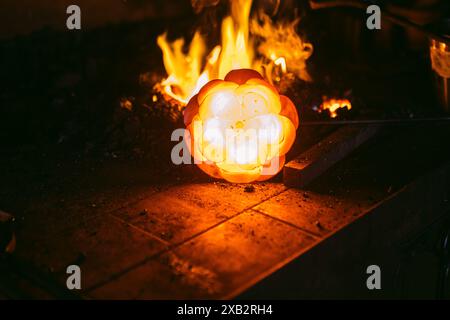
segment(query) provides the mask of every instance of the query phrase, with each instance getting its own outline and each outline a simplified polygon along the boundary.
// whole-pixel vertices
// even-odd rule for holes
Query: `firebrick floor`
[[[80,265],[82,272],[82,296],[89,298],[137,299],[182,298],[227,298],[235,296],[310,248],[363,213],[374,202],[353,194],[349,197],[323,195],[310,191],[288,189],[280,182],[249,185],[234,185],[220,182],[180,182],[171,186],[142,188],[129,202],[121,201],[119,207],[109,204],[81,203],[91,208],[91,213],[71,207],[67,216],[54,217],[47,212],[47,231],[40,233],[27,232],[25,227],[19,235],[18,255],[49,271],[63,285],[66,278],[65,268],[72,263]]]
[[[11,199],[9,206],[18,219],[16,257],[40,270],[45,270],[64,287],[67,279],[66,266],[78,264],[82,271],[82,296],[86,298],[143,299],[172,298],[227,298],[245,295],[273,275],[299,261],[304,266],[306,254],[310,256],[303,277],[299,280],[297,267],[294,278],[301,281],[330,271],[317,269],[344,260],[348,262],[342,269],[355,271],[358,276],[362,264],[355,265],[365,259],[369,245],[383,244],[383,251],[404,240],[406,235],[437,219],[438,214],[448,209],[449,168],[428,178],[424,174],[448,162],[448,158],[442,156],[443,139],[419,139],[421,131],[417,130],[417,136],[410,132],[386,138],[390,143],[369,144],[331,169],[304,190],[287,188],[276,178],[270,182],[243,185],[214,181],[206,177],[195,166],[179,167],[164,171],[144,163],[101,163],[96,166],[86,165],[83,170],[71,170],[70,166],[45,175],[62,181],[47,179],[45,186],[31,184],[27,199],[15,189],[6,189]],[[404,144],[404,136],[409,137],[414,143]],[[320,260],[309,253],[320,252]],[[390,155],[372,161],[379,154]],[[426,177],[414,185],[419,175]],[[334,251],[340,253],[328,260]],[[327,251],[310,250],[317,248]],[[359,228],[351,228],[359,223]]]

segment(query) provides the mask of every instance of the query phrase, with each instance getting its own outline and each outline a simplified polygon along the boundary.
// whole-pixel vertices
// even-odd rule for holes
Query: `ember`
[[[344,108],[348,109],[346,110],[351,110],[352,106],[349,100],[345,99],[328,99],[325,97],[322,99],[324,100],[321,106],[320,107],[319,112],[324,112],[322,111],[328,110],[329,114],[330,114],[331,118],[336,118],[338,114],[337,110]]]

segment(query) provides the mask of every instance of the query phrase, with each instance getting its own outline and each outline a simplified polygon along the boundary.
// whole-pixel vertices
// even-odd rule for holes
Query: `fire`
[[[432,40],[430,50],[430,54],[432,66],[433,70],[443,78],[450,78],[450,52],[449,47],[445,43],[439,42],[435,40]]]
[[[298,77],[306,81],[311,81],[311,78],[306,69],[306,62],[313,53],[313,45],[305,42],[297,33],[296,29],[300,20],[297,19],[292,22],[283,22],[279,24],[274,24],[268,15],[260,14],[259,19],[252,19],[251,24],[251,33],[260,40],[257,50],[262,56],[271,60],[273,64],[266,67],[266,76],[271,83],[274,75],[267,69],[274,66],[281,66],[282,73],[286,73],[288,69]]]
[[[349,100],[345,99],[326,99],[324,96],[324,101],[320,107],[319,112],[321,112],[327,110],[329,111],[331,118],[336,118],[338,114],[337,115],[337,110],[343,108],[347,108],[345,109],[349,110],[353,107],[352,106]]]
[[[186,53],[184,49],[185,43],[183,39],[178,39],[173,42],[169,42],[165,33],[157,38],[157,43],[163,53],[163,61],[168,77],[161,82],[158,86],[164,94],[184,105],[207,83],[213,79],[224,79],[225,75],[232,70],[250,68],[258,71],[265,76],[270,83],[281,80],[281,75],[290,72],[305,80],[311,80],[306,70],[306,61],[312,53],[312,45],[304,42],[296,32],[297,20],[292,23],[275,25],[268,16],[262,15],[258,18],[249,19],[253,0],[230,0],[231,15],[223,19],[221,29],[221,44],[217,45],[207,54],[207,47],[204,39],[199,31],[196,32]]]

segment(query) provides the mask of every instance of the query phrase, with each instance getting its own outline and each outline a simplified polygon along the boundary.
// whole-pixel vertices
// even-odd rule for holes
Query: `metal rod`
[[[430,38],[446,44],[450,46],[450,38],[443,36],[425,28],[406,19],[393,14],[388,12],[383,11],[381,17],[393,23],[407,28],[411,28],[424,35]],[[368,7],[368,4],[361,2],[357,0],[334,0],[322,2],[318,2],[315,0],[311,0],[309,1],[311,9],[315,10],[322,9],[341,7],[349,7],[364,10]]]
[[[334,120],[324,121],[305,121],[300,123],[300,126],[306,126],[329,125],[355,125],[388,124],[420,124],[424,123],[431,124],[435,124],[438,122],[448,122],[450,125],[450,117],[445,117],[441,118],[423,118],[401,119],[379,119],[357,120],[340,120],[332,121]]]

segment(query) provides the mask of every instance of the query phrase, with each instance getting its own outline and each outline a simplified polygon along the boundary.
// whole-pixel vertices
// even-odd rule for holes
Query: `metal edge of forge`
[[[303,153],[286,164],[283,170],[283,182],[288,187],[302,188],[321,175],[335,164],[347,156],[361,145],[377,134],[380,131],[381,125],[369,125],[365,126],[344,126],[331,134],[323,140],[319,142]]]
[[[450,162],[441,167],[425,174],[408,184],[392,195],[378,202],[359,216],[360,217],[336,230],[304,252],[297,253],[263,274],[251,285],[236,291],[233,295],[226,298],[241,299],[258,299],[267,298],[267,291],[274,299],[334,299],[343,296],[338,294],[344,287],[348,298],[379,298],[398,299],[397,291],[392,287],[372,292],[365,287],[366,271],[363,265],[367,266],[383,256],[395,257],[399,246],[419,235],[421,224],[430,226],[446,219],[450,221]],[[322,290],[323,282],[328,282],[326,292]],[[419,204],[424,202],[428,204],[424,211]],[[395,277],[394,272],[390,272],[391,279]],[[380,262],[389,263],[389,259]],[[316,272],[311,274],[312,267]]]

